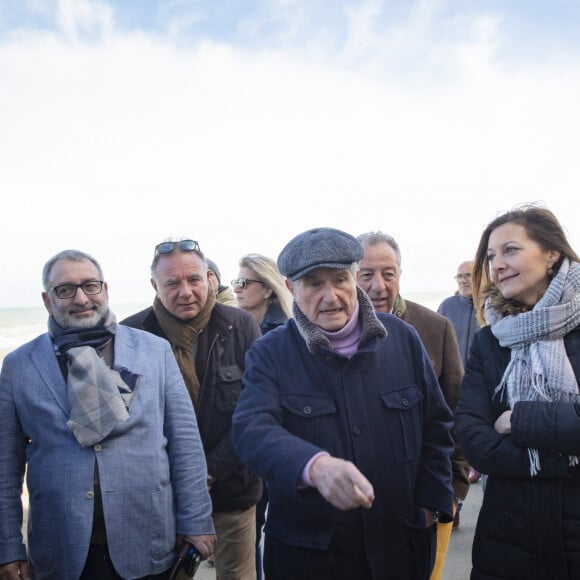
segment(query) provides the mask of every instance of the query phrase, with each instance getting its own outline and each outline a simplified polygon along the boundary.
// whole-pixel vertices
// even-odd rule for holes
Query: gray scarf
[[[574,372],[565,350],[564,337],[580,324],[580,264],[565,258],[557,274],[553,279],[544,294],[531,311],[502,317],[491,307],[490,300],[486,301],[485,316],[501,346],[511,348],[511,359],[495,392],[506,396],[511,409],[517,401],[566,401],[580,403],[580,396]],[[531,476],[536,475],[541,469],[538,450],[529,448]],[[578,458],[574,456],[569,458],[572,466],[578,463]]]
[[[138,378],[126,369],[115,370],[105,363],[96,349],[112,339],[116,329],[116,319],[110,311],[102,326],[91,329],[64,329],[57,324],[53,317],[49,317],[49,332],[53,338],[57,353],[67,358],[67,388],[69,407],[69,418],[67,424],[82,447],[92,446],[106,438],[117,425],[128,418],[128,408],[137,386]],[[132,383],[133,389],[126,383]]]
[[[373,306],[367,295],[357,286],[357,294],[359,305],[359,315],[362,326],[362,333],[359,341],[359,345],[365,345],[372,337],[386,338],[387,332],[381,321],[377,317]],[[305,341],[309,351],[313,353],[322,348],[332,348],[329,338],[322,333],[320,328],[312,323],[299,308],[294,300],[293,305],[294,318],[300,334]]]

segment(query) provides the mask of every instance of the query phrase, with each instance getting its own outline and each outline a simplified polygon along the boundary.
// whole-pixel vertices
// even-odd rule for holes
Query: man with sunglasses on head
[[[0,580],[119,580],[123,578],[166,580],[184,540],[194,545],[204,558],[211,556],[215,539],[210,499],[206,486],[206,466],[194,411],[168,342],[148,334],[118,325],[108,303],[108,289],[98,262],[88,254],[75,250],[65,250],[55,255],[44,265],[42,298],[49,314],[48,331],[5,357],[0,376]],[[25,471],[29,495],[28,532],[26,545],[21,534],[23,515],[21,496]]]
[[[169,340],[194,406],[207,459],[208,485],[213,504],[213,518],[218,538],[215,550],[216,575],[218,580],[251,580],[256,578],[255,557],[255,507],[261,496],[262,489],[261,480],[251,473],[234,452],[231,436],[231,420],[241,391],[246,352],[254,341],[261,336],[259,326],[251,315],[240,309],[219,303],[208,279],[208,263],[197,242],[189,239],[164,241],[156,246],[151,267],[151,282],[156,294],[152,306],[124,320],[122,324],[145,330]]]

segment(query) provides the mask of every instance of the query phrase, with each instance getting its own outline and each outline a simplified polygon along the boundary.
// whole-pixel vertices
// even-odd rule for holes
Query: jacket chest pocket
[[[415,460],[421,453],[422,427],[422,393],[414,386],[407,386],[397,390],[380,394],[383,405],[384,420],[389,437],[394,459],[397,464]]]
[[[242,387],[242,370],[236,365],[231,365],[218,368],[214,389],[215,399],[215,407],[218,411],[229,414],[233,413],[239,399]]]
[[[336,428],[336,406],[334,400],[330,398],[317,396],[296,394],[281,394],[281,403],[283,410],[283,423],[288,431],[310,442],[320,445],[324,445],[324,438],[333,438]]]

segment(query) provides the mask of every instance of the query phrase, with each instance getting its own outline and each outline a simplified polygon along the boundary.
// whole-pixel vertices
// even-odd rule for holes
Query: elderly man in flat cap
[[[294,297],[294,318],[254,343],[247,354],[243,390],[233,418],[234,446],[242,461],[267,481],[270,497],[263,568],[268,580],[366,580],[375,579],[428,580],[436,548],[435,521],[452,521],[454,495],[451,484],[452,416],[445,402],[427,354],[414,328],[393,315],[376,312],[366,294],[357,286],[358,264],[364,253],[355,237],[333,228],[318,228],[301,233],[286,245],[277,262]]]

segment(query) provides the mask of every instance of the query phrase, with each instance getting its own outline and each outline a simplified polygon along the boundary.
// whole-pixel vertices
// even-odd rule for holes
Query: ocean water
[[[5,351],[10,350],[46,331],[47,311],[43,308],[0,308],[0,350]]]
[[[48,314],[43,305],[38,307],[4,308],[0,308],[0,354],[4,354],[31,340],[41,334],[45,333],[47,329]],[[112,310],[116,314],[118,321],[144,308],[149,304],[138,303],[140,304],[133,304],[111,305]]]
[[[0,356],[31,340],[40,334],[46,332],[48,314],[43,306],[26,308],[0,308]],[[447,297],[450,293],[440,292],[430,292],[428,293],[410,293],[402,294],[405,298],[419,303],[435,311],[443,299]],[[119,320],[144,308],[150,304],[123,304],[117,305],[111,304],[111,308]]]

